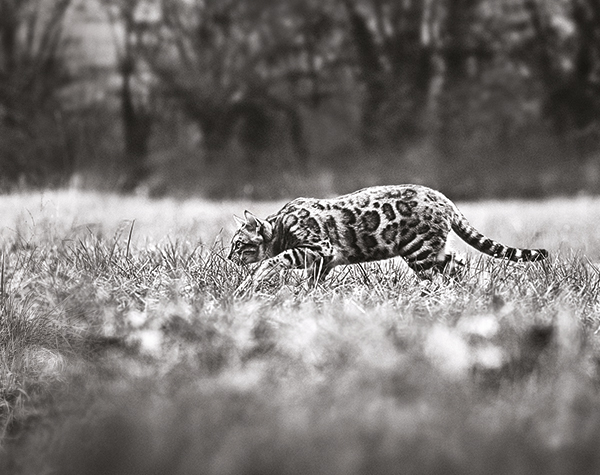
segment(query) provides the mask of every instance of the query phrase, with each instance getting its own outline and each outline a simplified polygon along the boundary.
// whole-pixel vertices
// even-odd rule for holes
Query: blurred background
[[[234,198],[269,199],[300,195],[326,196],[372,185],[414,182],[436,187],[455,198],[528,197],[600,192],[600,2],[589,0],[0,0],[0,190],[7,191],[29,187],[71,187],[176,196],[196,195],[216,199]]]

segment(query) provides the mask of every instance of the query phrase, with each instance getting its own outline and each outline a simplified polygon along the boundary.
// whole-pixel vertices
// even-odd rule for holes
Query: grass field
[[[536,202],[490,202],[463,204],[461,208],[477,228],[505,244],[548,248],[552,257],[542,264],[506,264],[467,250],[468,267],[459,280],[442,278],[420,283],[401,261],[337,268],[323,287],[307,290],[301,274],[293,272],[261,293],[244,298],[232,297],[246,273],[224,259],[234,224],[232,216],[248,208],[261,217],[276,211],[282,203],[210,203],[197,200],[175,201],[66,191],[2,196],[0,304],[0,473],[13,474],[494,474],[600,474],[600,229],[600,199],[583,197]]]

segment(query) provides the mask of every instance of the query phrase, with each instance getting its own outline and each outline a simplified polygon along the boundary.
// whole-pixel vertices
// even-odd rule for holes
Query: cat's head
[[[240,226],[233,236],[231,243],[231,249],[228,258],[236,263],[249,264],[261,261],[267,257],[267,245],[272,239],[273,230],[272,226],[269,222],[259,219],[247,210],[244,214],[245,219],[235,217],[236,221]]]

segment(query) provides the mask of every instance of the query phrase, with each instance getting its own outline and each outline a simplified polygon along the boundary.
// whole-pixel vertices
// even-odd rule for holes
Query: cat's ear
[[[260,225],[260,220],[250,212],[246,210],[244,212],[245,220],[246,218],[245,224],[248,229],[252,230],[256,230]]]
[[[259,231],[265,240],[266,241],[270,241],[273,237],[273,226],[270,222],[266,221],[260,221],[261,227]]]
[[[236,215],[233,215],[234,220],[239,227],[245,225],[246,221],[246,220]]]
[[[263,236],[266,241],[270,241],[272,239],[273,231],[273,226],[268,221],[259,219],[250,212],[245,210],[244,215],[246,219],[246,228],[259,234]]]

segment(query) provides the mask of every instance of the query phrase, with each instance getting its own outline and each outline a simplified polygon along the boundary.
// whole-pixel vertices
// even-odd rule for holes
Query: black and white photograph
[[[600,473],[600,0],[0,0],[0,475],[596,475]]]

